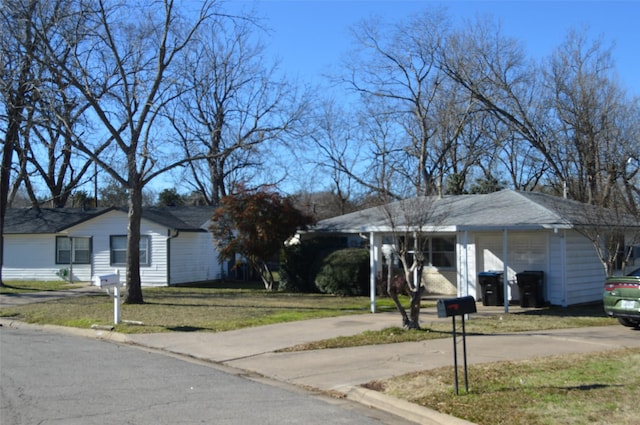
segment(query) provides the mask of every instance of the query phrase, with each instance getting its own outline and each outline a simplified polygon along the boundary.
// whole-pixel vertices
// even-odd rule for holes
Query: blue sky
[[[640,31],[638,27],[640,16],[640,0],[614,1],[469,1],[455,0],[440,2],[425,0],[402,1],[368,0],[231,0],[228,4],[233,9],[240,7],[255,7],[258,14],[273,31],[268,39],[269,54],[281,58],[283,70],[292,76],[307,80],[313,80],[337,65],[350,47],[349,27],[372,15],[379,15],[396,21],[435,5],[445,5],[452,20],[463,20],[486,14],[492,15],[502,23],[505,34],[522,41],[531,57],[536,58],[546,56],[563,41],[568,30],[587,27],[592,36],[603,36],[607,43],[614,43],[614,56],[621,83],[633,95],[640,96]]]

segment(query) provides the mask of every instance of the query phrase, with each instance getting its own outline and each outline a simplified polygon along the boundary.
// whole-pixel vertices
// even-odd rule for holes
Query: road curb
[[[116,332],[98,329],[86,329],[47,324],[43,325],[26,323],[21,321],[4,318],[0,318],[0,326],[5,327],[19,329],[30,329],[44,331],[48,331],[86,337],[91,338],[117,342],[124,343],[131,343],[129,337],[124,334]]]
[[[474,423],[452,416],[441,413],[431,409],[383,394],[377,391],[355,386],[351,386],[336,390],[343,393],[350,400],[380,410],[390,413],[408,420],[413,421],[425,425],[475,425]]]

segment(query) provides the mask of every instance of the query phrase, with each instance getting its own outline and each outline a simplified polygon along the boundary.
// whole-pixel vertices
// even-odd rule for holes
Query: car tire
[[[639,327],[640,325],[640,321],[632,319],[619,317],[617,318],[620,324],[627,327]]]

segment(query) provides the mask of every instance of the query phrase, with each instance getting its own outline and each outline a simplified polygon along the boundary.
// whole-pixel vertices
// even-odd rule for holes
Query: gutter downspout
[[[171,286],[170,275],[171,277],[171,240],[178,237],[180,232],[177,230],[168,229],[168,236],[166,244],[167,244],[167,274],[166,278],[167,282],[167,286]],[[172,232],[174,233],[172,236]]]

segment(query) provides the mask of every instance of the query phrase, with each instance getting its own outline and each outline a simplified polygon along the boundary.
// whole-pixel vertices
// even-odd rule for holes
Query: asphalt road
[[[137,424],[262,424],[364,424],[405,425],[411,423],[397,417],[349,401],[332,398],[252,376],[247,376],[207,363],[190,360],[134,347],[81,337],[38,330],[0,327],[0,424],[5,425],[36,424]]]

